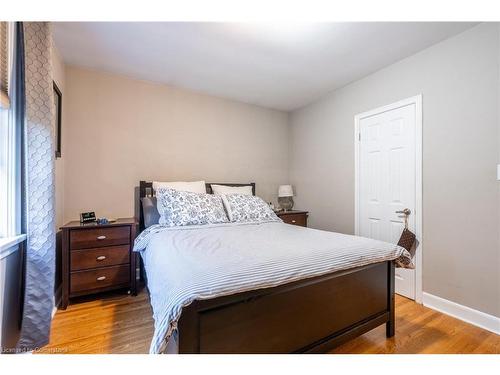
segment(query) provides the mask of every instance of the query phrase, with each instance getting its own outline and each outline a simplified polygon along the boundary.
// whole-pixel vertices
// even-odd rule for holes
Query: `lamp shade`
[[[293,192],[292,186],[290,185],[280,185],[279,188],[278,193],[278,197],[290,197],[294,195]]]

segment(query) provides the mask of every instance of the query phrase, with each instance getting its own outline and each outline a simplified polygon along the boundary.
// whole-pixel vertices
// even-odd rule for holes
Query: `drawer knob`
[[[291,223],[295,224],[296,222],[296,220],[292,220]]]
[[[106,259],[106,256],[102,255],[100,256],[99,256],[95,259],[98,261],[102,261]]]
[[[102,281],[106,279],[106,276],[100,276],[99,278],[98,276],[96,280],[98,281]]]
[[[97,240],[102,240],[106,239],[106,236],[104,235],[99,235],[101,236],[97,236]]]

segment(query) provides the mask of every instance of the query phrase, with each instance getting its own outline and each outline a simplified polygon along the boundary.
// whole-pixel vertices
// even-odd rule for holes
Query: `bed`
[[[386,324],[386,337],[392,337],[395,332],[394,301],[395,259],[408,255],[404,249],[380,241],[299,227],[277,222],[263,223],[234,223],[184,228],[145,227],[142,208],[139,212],[140,231],[135,250],[141,253],[155,321],[155,332],[150,353],[323,353],[382,324]],[[140,181],[139,198],[155,195],[151,182]],[[255,196],[255,184],[224,184],[218,185],[235,186],[251,186]],[[211,184],[207,184],[207,193],[211,193]]]

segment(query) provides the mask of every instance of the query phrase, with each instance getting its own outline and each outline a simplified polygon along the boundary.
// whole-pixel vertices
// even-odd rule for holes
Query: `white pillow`
[[[205,181],[183,182],[182,181],[176,182],[163,182],[153,181],[153,188],[156,192],[160,188],[168,188],[173,189],[179,191],[184,191],[198,193],[206,193],[206,186]]]
[[[174,226],[197,225],[223,223],[227,223],[228,219],[222,201],[221,196],[217,196],[210,194],[179,191],[169,188],[160,188],[156,191],[157,203],[157,207],[160,214],[159,224],[170,227]]]
[[[234,194],[247,195],[253,195],[252,186],[227,186],[223,185],[211,184],[211,189],[212,187],[213,194],[218,195]]]
[[[231,194],[221,196],[229,218],[230,222],[266,222],[275,221],[280,222],[282,221],[273,211],[266,202],[259,197],[251,195]]]

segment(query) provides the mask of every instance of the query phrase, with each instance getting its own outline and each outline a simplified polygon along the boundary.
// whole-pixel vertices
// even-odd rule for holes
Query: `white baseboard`
[[[500,318],[471,308],[442,298],[425,292],[423,292],[423,305],[430,308],[451,316],[499,335],[500,335]]]

